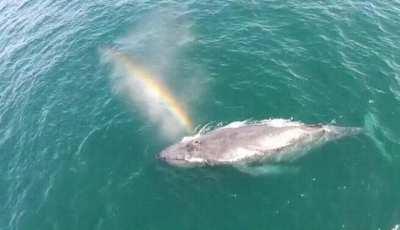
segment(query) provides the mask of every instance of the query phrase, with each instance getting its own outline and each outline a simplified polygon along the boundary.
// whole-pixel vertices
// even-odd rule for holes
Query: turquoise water
[[[400,57],[400,3],[396,1],[298,1],[106,1],[2,0],[0,7],[0,229],[295,229],[395,229],[400,222]],[[296,163],[301,169],[298,173],[252,177],[228,168],[179,170],[164,165],[154,159],[155,154],[178,139],[165,138],[159,124],[152,121],[138,106],[119,94],[109,77],[113,75],[112,67],[104,61],[103,48],[113,47],[140,58],[163,76],[178,97],[187,107],[189,113],[197,125],[248,119],[289,118],[311,123],[335,123],[340,125],[366,127],[366,134],[332,143],[314,151]]]

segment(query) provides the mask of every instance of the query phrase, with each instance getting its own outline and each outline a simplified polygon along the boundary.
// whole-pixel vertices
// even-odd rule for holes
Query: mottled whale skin
[[[206,133],[184,138],[179,142],[163,150],[158,156],[159,159],[166,161],[170,165],[182,167],[213,166],[223,165],[242,166],[248,166],[266,164],[276,164],[293,161],[301,157],[311,149],[321,145],[329,141],[356,134],[361,133],[361,128],[351,127],[344,127],[329,125],[312,125],[285,119],[271,119],[255,122],[234,122],[222,127],[217,128]]]

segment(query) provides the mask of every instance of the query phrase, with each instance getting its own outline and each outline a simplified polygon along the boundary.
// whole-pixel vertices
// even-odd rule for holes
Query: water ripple
[[[278,223],[281,228],[298,224],[312,228],[330,222],[326,228],[383,229],[395,228],[398,214],[398,176],[400,128],[398,120],[400,99],[400,29],[400,1],[367,1],[315,2],[294,0],[284,1],[130,1],[124,0],[87,2],[77,1],[29,0],[16,1],[0,1],[0,155],[1,208],[0,229],[25,229],[34,227],[46,229],[99,229],[120,228],[155,229],[184,226],[191,228],[200,222],[204,228],[255,228]],[[206,77],[207,92],[198,98],[191,96],[199,122],[240,120],[252,117],[293,117],[313,122],[329,122],[333,120],[342,124],[367,126],[369,137],[323,148],[324,155],[310,159],[310,166],[294,179],[251,179],[224,169],[220,170],[175,170],[154,162],[153,155],[168,144],[156,139],[158,131],[135,111],[131,111],[110,92],[107,67],[101,64],[98,50],[105,46],[124,43],[121,39],[149,13],[170,11],[170,5],[180,23],[188,18],[193,22],[184,24],[197,35],[175,40],[177,45],[190,43],[191,47],[175,57],[182,65],[175,68],[176,73],[195,75],[191,62],[197,62]],[[135,46],[141,48],[150,39],[163,39],[150,30],[136,33]],[[319,213],[314,223],[298,221],[311,217],[310,213]],[[377,152],[392,161],[383,163],[375,157]],[[228,216],[232,225],[224,225],[219,222]],[[165,53],[155,52],[154,56],[162,60]],[[181,84],[178,90],[184,92],[187,85]],[[307,182],[318,175],[322,180]],[[169,213],[169,220],[164,219],[165,213]],[[332,218],[331,213],[341,213]]]

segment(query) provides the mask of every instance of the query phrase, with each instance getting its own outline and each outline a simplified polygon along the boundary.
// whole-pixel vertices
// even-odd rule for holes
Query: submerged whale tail
[[[386,141],[390,141],[394,143],[399,143],[398,140],[400,139],[394,135],[391,131],[383,126],[380,122],[378,118],[374,113],[370,112],[368,112],[364,117],[364,124],[366,132],[366,135],[370,138],[377,148],[380,153],[387,161],[392,162],[393,158],[391,154],[388,150],[386,145]]]
[[[326,136],[328,140],[334,140],[339,139],[344,137],[357,135],[363,132],[364,130],[363,128],[357,127],[344,127],[328,125],[324,125],[323,127],[326,133]]]

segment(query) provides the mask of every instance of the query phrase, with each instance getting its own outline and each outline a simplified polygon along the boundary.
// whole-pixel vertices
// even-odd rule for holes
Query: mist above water
[[[202,91],[199,83],[202,74],[195,74],[183,77],[176,72],[182,69],[178,60],[183,57],[185,51],[193,43],[194,37],[191,31],[189,20],[172,9],[162,9],[150,13],[134,26],[128,34],[115,42],[115,48],[102,50],[103,59],[112,65],[111,81],[113,91],[127,99],[130,105],[134,111],[138,110],[143,115],[143,119],[147,119],[158,126],[163,136],[172,139],[187,133],[191,133],[193,127],[190,108],[188,99],[196,97]],[[114,49],[124,55],[124,60],[113,55]],[[197,65],[193,65],[194,72],[201,73]],[[191,84],[180,84],[183,82]]]

